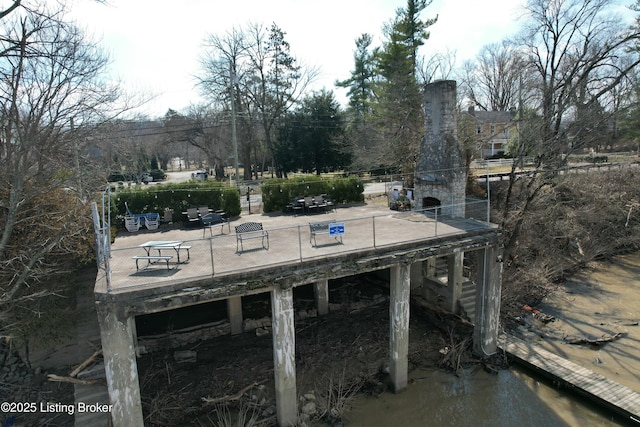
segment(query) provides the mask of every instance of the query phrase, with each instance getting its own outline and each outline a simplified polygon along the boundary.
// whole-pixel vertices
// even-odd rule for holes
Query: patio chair
[[[324,211],[322,212],[326,212],[327,206],[327,204],[323,196],[321,195],[317,196],[314,196],[314,202],[318,209]]]
[[[173,211],[169,209],[165,209],[163,217],[161,220],[161,223],[165,224],[169,224],[173,222]]]
[[[136,214],[131,211],[126,201],[125,203],[126,215],[128,217],[135,218],[137,221],[137,227],[139,228],[134,231],[138,231],[141,226],[146,225],[149,230],[154,230],[158,228],[159,222],[159,213],[153,213],[145,214],[147,213]],[[135,229],[135,226],[131,220],[131,227]],[[147,224],[148,221],[151,221],[151,223]],[[125,224],[126,227],[126,221]]]
[[[189,224],[199,223],[200,221],[200,217],[198,213],[198,208],[194,207],[191,207],[187,209],[187,219]]]
[[[137,232],[140,228],[140,219],[139,217],[131,216],[125,216],[125,228],[130,232]]]
[[[335,205],[330,196],[326,194],[321,194],[320,198],[321,197],[325,206],[325,210],[334,211],[336,210]]]
[[[308,196],[304,198],[304,205],[306,213],[317,212],[318,208],[313,199],[313,197],[309,196]]]
[[[157,213],[154,213],[150,214],[146,214],[145,217],[145,225],[148,230],[155,230],[159,227],[160,219],[160,215]]]
[[[304,206],[305,208],[304,199],[300,196],[296,196],[298,197],[293,198],[289,204],[287,205],[287,209],[289,212],[293,212],[296,217],[298,213],[304,212]]]

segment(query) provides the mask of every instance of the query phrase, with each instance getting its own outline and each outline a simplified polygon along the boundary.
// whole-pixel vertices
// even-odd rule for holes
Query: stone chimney
[[[438,208],[438,214],[454,218],[465,218],[465,208],[466,171],[460,145],[457,136],[456,101],[456,81],[448,80],[440,80],[427,85],[425,89],[425,136],[421,143],[418,162],[415,177],[415,205],[416,209]]]

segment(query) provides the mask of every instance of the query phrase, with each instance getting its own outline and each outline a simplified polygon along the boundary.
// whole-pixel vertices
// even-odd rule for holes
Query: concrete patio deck
[[[120,232],[111,248],[110,268],[111,272],[109,293],[120,293],[142,288],[159,287],[171,283],[184,283],[209,277],[219,277],[236,273],[245,273],[268,266],[289,265],[315,259],[347,254],[372,249],[466,233],[472,230],[494,229],[485,222],[473,219],[436,219],[432,213],[410,211],[406,212],[391,211],[386,206],[361,204],[347,207],[339,207],[333,212],[297,216],[281,214],[245,214],[231,222],[230,230],[224,226],[224,235],[215,229],[211,238],[209,231],[201,228],[163,228],[153,231],[141,231],[136,233]],[[136,263],[132,257],[147,254],[140,245],[148,241],[183,241],[185,246],[190,246],[188,262],[186,251],[182,250],[180,256],[182,263],[177,264],[174,250],[163,250],[162,255],[174,255],[168,271],[164,262],[136,271]],[[269,249],[263,249],[260,238],[245,242],[245,250],[239,254],[236,250],[236,237],[234,227],[249,221],[260,222],[269,235]],[[342,244],[329,235],[318,235],[315,247],[310,240],[309,223],[329,220],[343,222],[346,228]],[[97,287],[96,292],[108,291]]]

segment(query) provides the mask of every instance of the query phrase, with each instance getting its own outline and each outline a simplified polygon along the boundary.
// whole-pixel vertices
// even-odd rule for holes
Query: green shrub
[[[239,193],[237,189],[229,187],[222,183],[211,181],[205,182],[193,182],[174,184],[157,185],[141,188],[132,188],[121,190],[112,195],[112,224],[118,224],[119,228],[123,227],[125,213],[126,215],[125,201],[132,213],[158,213],[163,214],[166,209],[172,211],[174,222],[182,217],[182,213],[192,206],[207,206],[214,209],[223,209],[229,217],[234,217],[239,215],[241,211]]]
[[[323,194],[328,194],[334,201],[339,203],[360,202],[364,201],[364,185],[361,179],[355,176],[347,178],[336,178],[329,180],[309,176],[311,177],[300,177],[287,180],[281,179],[274,179],[266,182],[261,186],[262,194],[263,208],[264,212],[271,212],[282,211],[291,200],[298,197],[313,196]]]
[[[337,203],[360,202],[364,202],[364,184],[361,178],[355,176],[351,176],[347,178],[334,179],[332,188],[329,193],[334,201]]]

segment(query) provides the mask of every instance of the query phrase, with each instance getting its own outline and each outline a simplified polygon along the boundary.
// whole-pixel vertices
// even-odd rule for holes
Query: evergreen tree
[[[279,129],[275,153],[279,165],[286,173],[300,168],[303,172],[314,172],[318,175],[323,172],[343,168],[349,165],[351,158],[349,150],[345,148],[344,137],[344,119],[339,105],[332,92],[323,90],[303,99],[300,107],[294,112],[288,115]]]
[[[360,121],[364,122],[371,111],[371,104],[373,97],[373,86],[375,74],[374,65],[374,54],[370,50],[372,39],[371,34],[364,33],[356,41],[356,50],[354,53],[354,63],[355,65],[350,78],[342,81],[336,81],[336,86],[344,88],[349,88],[348,94],[349,98],[349,105],[355,115],[354,120]]]
[[[422,91],[416,77],[417,50],[429,36],[426,29],[435,23],[437,18],[421,21],[419,14],[431,3],[424,0],[407,0],[407,7],[398,9],[395,19],[385,30],[387,40],[376,56],[377,69],[380,76],[376,91],[379,102],[375,105],[376,114],[383,138],[387,161],[397,168],[408,177],[412,176],[416,165],[420,142],[424,134],[424,121]]]

